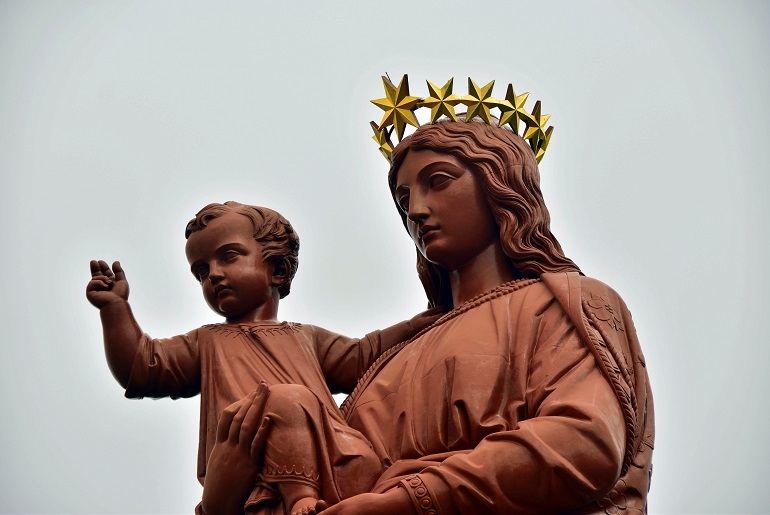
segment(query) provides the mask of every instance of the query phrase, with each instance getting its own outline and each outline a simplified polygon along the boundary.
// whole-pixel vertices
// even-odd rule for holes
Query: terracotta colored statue
[[[541,195],[535,155],[522,138],[503,128],[480,122],[443,121],[422,126],[393,149],[389,183],[400,216],[417,249],[417,269],[431,306],[443,306],[446,314],[410,339],[376,356],[359,344],[339,367],[360,379],[342,408],[347,424],[370,442],[380,467],[373,477],[359,481],[371,485],[325,509],[324,514],[467,514],[644,512],[650,480],[653,439],[653,406],[644,362],[630,314],[620,297],[606,285],[583,276],[576,265],[566,257],[549,228],[549,215]],[[266,429],[276,419],[273,386],[264,386],[223,412],[209,464],[202,506],[205,513],[241,513],[252,485],[250,481],[270,457],[272,446],[287,446]],[[331,457],[346,454],[340,440],[326,441],[322,436],[334,419],[332,411],[321,410],[303,421],[290,445],[329,446],[317,456],[331,459],[318,465],[333,477],[336,464]],[[351,381],[335,382],[344,391]]]
[[[270,417],[262,421],[259,429],[270,438],[253,450],[262,466],[258,470],[250,462],[239,477],[242,487],[229,491],[217,509],[263,511],[264,505],[294,514],[315,513],[316,503],[321,496],[331,505],[349,496],[370,489],[381,471],[380,461],[367,440],[346,424],[328,389],[350,391],[370,361],[436,319],[436,315],[424,315],[382,331],[376,331],[359,340],[343,337],[318,327],[277,321],[278,300],[288,294],[297,267],[299,240],[288,221],[273,210],[230,202],[205,206],[188,225],[186,251],[192,273],[201,284],[204,296],[211,309],[226,319],[226,323],[203,326],[184,335],[161,340],[151,339],[141,331],[127,302],[129,289],[121,264],[113,263],[114,272],[104,261],[91,261],[92,278],[87,287],[87,299],[101,311],[107,361],[117,381],[126,388],[126,397],[190,397],[201,393],[201,413],[198,470],[200,482],[208,484],[207,460],[217,440],[217,422],[227,406],[243,398],[263,400]],[[319,431],[315,440],[306,438],[307,419],[311,419]],[[220,465],[236,470],[231,460]],[[269,388],[269,401],[263,394]]]

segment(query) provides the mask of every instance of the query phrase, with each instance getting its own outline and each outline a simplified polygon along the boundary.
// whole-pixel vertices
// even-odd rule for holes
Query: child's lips
[[[217,285],[214,289],[214,291],[215,295],[219,298],[226,294],[230,291],[230,288],[226,285]]]

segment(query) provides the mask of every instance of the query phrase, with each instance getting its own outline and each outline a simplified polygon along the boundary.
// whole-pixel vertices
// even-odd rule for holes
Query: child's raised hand
[[[117,300],[127,300],[129,295],[129,287],[125,277],[125,274],[119,262],[115,261],[112,266],[114,272],[104,260],[91,260],[90,265],[91,273],[92,277],[87,286],[86,293],[87,298],[91,304],[100,309],[104,307],[108,304]]]

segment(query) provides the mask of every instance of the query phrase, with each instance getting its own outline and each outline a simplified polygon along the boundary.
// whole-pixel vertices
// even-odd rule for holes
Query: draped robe
[[[585,513],[645,512],[650,478],[653,435],[652,401],[644,363],[629,312],[618,295],[603,283],[571,273],[543,274],[540,280],[522,280],[504,285],[455,309],[409,342],[393,349],[374,363],[343,406],[348,423],[368,438],[387,470],[373,490],[378,493],[398,485],[410,492],[416,513],[439,514],[535,513],[575,511]]]

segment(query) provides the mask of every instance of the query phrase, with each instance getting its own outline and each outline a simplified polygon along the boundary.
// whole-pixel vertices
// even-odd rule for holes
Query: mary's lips
[[[423,238],[428,234],[437,230],[438,230],[438,226],[424,226],[419,229],[418,234],[419,238]]]

